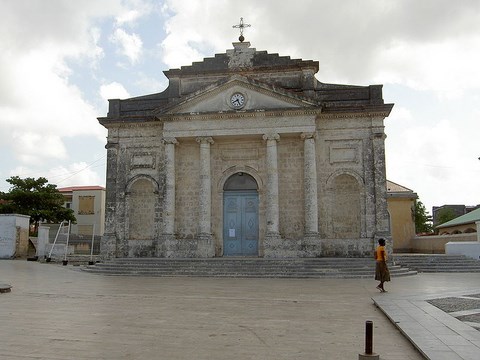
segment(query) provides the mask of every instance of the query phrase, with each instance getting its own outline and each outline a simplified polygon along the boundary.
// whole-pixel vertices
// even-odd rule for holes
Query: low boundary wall
[[[438,254],[445,254],[445,247],[446,243],[451,242],[477,242],[477,233],[467,233],[465,234],[444,235],[428,236],[417,236],[411,241],[412,246],[411,251],[413,253]]]

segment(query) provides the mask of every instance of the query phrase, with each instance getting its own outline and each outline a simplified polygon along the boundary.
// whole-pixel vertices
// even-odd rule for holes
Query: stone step
[[[480,272],[480,260],[473,259],[462,255],[428,254],[395,254],[392,258],[395,263],[420,272]]]
[[[125,258],[123,259],[115,259],[102,263],[82,267],[82,270],[93,273],[108,275],[166,276],[226,277],[259,277],[322,278],[329,277],[336,278],[369,278],[374,276],[375,266],[373,259],[327,259],[323,258],[315,259],[230,259],[226,258],[216,259],[177,259],[139,258]],[[391,264],[390,269],[392,277],[399,276],[415,275],[416,271],[411,271],[407,268]]]

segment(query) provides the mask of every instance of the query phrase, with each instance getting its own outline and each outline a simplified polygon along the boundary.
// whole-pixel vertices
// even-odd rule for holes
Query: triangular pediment
[[[306,98],[276,87],[238,75],[234,75],[227,80],[207,87],[180,99],[166,108],[159,109],[155,111],[156,115],[193,114],[244,111],[263,111],[295,109],[318,107],[319,105],[315,100]]]

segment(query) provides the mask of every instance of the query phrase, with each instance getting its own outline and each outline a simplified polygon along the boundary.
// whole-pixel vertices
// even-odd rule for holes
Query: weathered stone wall
[[[280,234],[284,239],[297,240],[302,239],[304,232],[305,220],[304,211],[304,197],[303,170],[304,166],[303,157],[303,140],[298,136],[289,137],[283,136],[278,143],[278,158],[279,180],[279,212]]]
[[[28,255],[29,225],[30,216],[15,214],[0,214],[0,258],[24,257]]]
[[[375,158],[371,128],[365,118],[350,117],[337,120],[319,118],[315,142],[316,150],[319,237],[315,242],[322,256],[367,256],[374,249],[376,242],[376,225],[382,214],[378,208],[379,194],[375,181]],[[162,236],[162,214],[164,210],[165,180],[164,146],[161,142],[160,125],[123,129],[112,134],[109,147],[110,159],[107,174],[110,192],[107,192],[107,207],[114,207],[107,215],[107,229],[112,237],[104,236],[103,244],[118,256],[165,256],[165,245]],[[265,223],[266,145],[260,136],[233,137],[213,137],[211,148],[211,230],[215,256],[223,255],[223,185],[228,177],[240,171],[250,174],[256,179],[259,187],[259,256],[264,255]],[[301,253],[301,243],[305,230],[304,161],[304,141],[299,134],[283,134],[277,142],[279,187],[279,230],[283,244],[277,255],[288,256]],[[175,147],[175,233],[171,256],[198,256],[200,167],[200,147],[193,137],[180,139]],[[116,192],[114,199],[111,193],[112,187]]]
[[[153,240],[155,233],[154,213],[155,197],[156,197],[154,185],[147,179],[142,178],[136,180],[130,187],[127,198],[128,212],[128,238],[131,240]]]
[[[106,207],[105,233],[101,245],[101,251],[104,257],[141,256],[154,256],[156,244],[160,233],[161,213],[164,180],[163,175],[163,148],[159,138],[161,131],[160,123],[154,124],[144,124],[133,126],[120,126],[114,129],[109,129],[107,148]]]
[[[198,231],[198,213],[200,180],[199,177],[199,144],[192,140],[182,139],[176,147],[176,180],[177,184],[176,193],[176,235],[179,240],[188,239],[194,239]]]
[[[477,241],[477,233],[467,233],[465,234],[446,235],[432,236],[418,236],[413,239],[412,243],[411,252],[417,253],[436,254],[441,254],[445,253],[445,244],[449,242],[454,242]]]

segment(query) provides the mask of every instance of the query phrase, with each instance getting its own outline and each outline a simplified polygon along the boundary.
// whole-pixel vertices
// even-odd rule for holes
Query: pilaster
[[[266,167],[267,173],[266,196],[266,233],[264,243],[264,253],[265,257],[278,257],[279,251],[282,245],[282,240],[279,233],[279,203],[278,172],[277,143],[280,138],[279,134],[274,133],[263,135],[263,138],[266,142]]]
[[[302,133],[300,138],[304,140],[304,203],[305,223],[304,236],[302,244],[303,255],[307,257],[318,256],[321,252],[321,248],[319,240],[318,225],[318,207],[317,184],[316,155],[315,142],[315,132],[309,133]]]
[[[106,188],[105,203],[105,228],[100,245],[100,252],[103,259],[110,259],[115,257],[117,251],[116,224],[116,220],[117,198],[116,194],[117,184],[117,170],[118,148],[118,143],[114,142],[108,142],[105,147],[107,151]]]
[[[210,145],[214,143],[213,139],[210,137],[197,137],[196,140],[200,145],[200,169],[199,214],[199,229],[197,238],[198,240],[198,253],[200,257],[213,257],[215,253],[215,249],[211,231],[211,168]]]
[[[162,242],[164,242],[167,255],[172,251],[171,248],[174,242],[175,218],[175,181],[176,183],[175,174],[175,147],[178,143],[177,139],[173,138],[164,138],[163,141],[165,145],[165,186],[164,207],[162,219],[163,219],[162,234]]]
[[[389,235],[389,217],[387,208],[386,191],[386,180],[385,145],[384,143],[386,136],[383,131],[383,128],[374,129],[372,136],[373,159],[374,175],[375,193],[376,225],[376,235],[380,237],[385,237]]]
[[[266,140],[266,165],[267,175],[266,198],[266,218],[267,222],[266,227],[267,231],[267,235],[274,235],[279,233],[279,205],[278,174],[277,145],[277,143],[281,137],[277,133],[273,134],[267,134],[263,135],[263,139]]]

